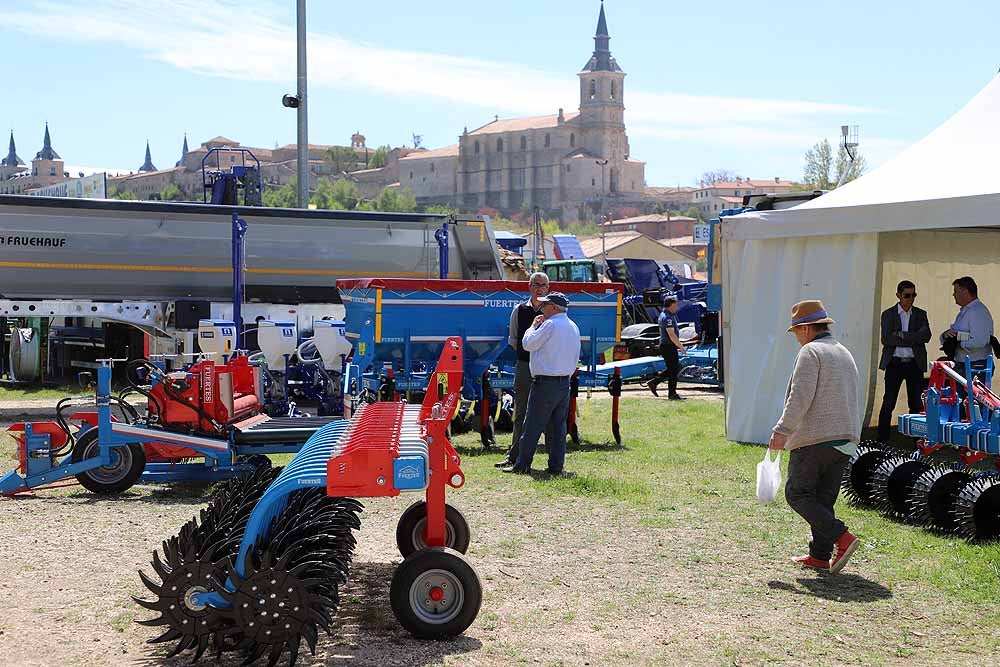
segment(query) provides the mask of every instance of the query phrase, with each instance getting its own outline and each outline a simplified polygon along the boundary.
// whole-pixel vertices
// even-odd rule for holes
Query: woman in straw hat
[[[773,429],[768,447],[776,450],[789,449],[789,457],[785,494],[788,505],[809,523],[812,534],[808,555],[794,557],[794,561],[806,567],[839,572],[859,545],[859,541],[835,515],[834,509],[844,469],[860,438],[860,418],[858,400],[858,371],[851,353],[831,336],[829,325],[834,323],[820,300],[806,300],[792,306],[790,331],[794,334],[800,346],[788,386],[783,413]]]

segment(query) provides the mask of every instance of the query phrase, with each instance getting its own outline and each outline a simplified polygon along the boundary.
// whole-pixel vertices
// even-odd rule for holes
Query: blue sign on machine
[[[417,490],[425,488],[427,484],[426,469],[426,463],[424,458],[419,456],[401,456],[393,461],[394,487],[399,490]]]

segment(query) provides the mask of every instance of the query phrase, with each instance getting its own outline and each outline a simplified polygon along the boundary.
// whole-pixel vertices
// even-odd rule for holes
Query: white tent
[[[1000,75],[963,108],[933,132],[878,169],[823,196],[790,209],[750,213],[722,219],[719,227],[727,394],[726,425],[728,439],[765,443],[783,405],[786,384],[798,345],[786,330],[792,303],[805,298],[821,298],[835,320],[834,335],[852,351],[861,373],[861,409],[870,421],[881,403],[881,373],[877,372],[879,348],[879,312],[895,303],[896,282],[910,278],[918,285],[918,305],[928,311],[934,336],[948,327],[958,310],[951,297],[951,280],[962,275],[973,275],[980,287],[980,297],[996,316],[1000,316],[1000,131]],[[936,337],[928,347],[929,358],[936,357]]]

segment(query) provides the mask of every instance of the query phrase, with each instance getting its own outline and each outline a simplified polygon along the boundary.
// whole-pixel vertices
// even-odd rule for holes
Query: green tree
[[[176,183],[169,183],[160,191],[160,199],[164,201],[184,201],[187,199],[182,191]]]
[[[682,212],[683,216],[694,218],[700,220],[701,218],[701,213],[698,207],[694,205],[690,206]]]
[[[385,187],[375,199],[366,201],[358,205],[357,210],[396,212],[416,212],[418,208],[415,196],[410,188]]]
[[[319,180],[314,194],[311,198],[311,203],[319,209],[340,210],[355,210],[360,200],[358,189],[354,183],[345,179],[332,180],[328,178]]]
[[[327,150],[327,159],[332,163],[334,174],[339,175],[340,173],[354,171],[358,160],[356,153],[351,147],[335,146]]]
[[[265,187],[262,193],[262,202],[264,206],[270,207],[293,208],[297,206],[297,189],[296,180],[292,179],[290,182],[283,186],[277,187]]]
[[[139,200],[136,194],[130,191],[120,191],[116,190],[111,196],[112,199],[123,200]]]
[[[424,206],[424,212],[432,214],[455,215],[459,212],[455,209],[446,205],[438,204]]]
[[[370,157],[368,163],[368,168],[380,168],[386,165],[391,149],[389,145],[383,145],[378,147]]]
[[[803,183],[809,189],[817,189],[828,190],[836,188],[842,177],[844,183],[851,181],[863,174],[867,167],[865,158],[859,153],[851,164],[846,149],[841,145],[835,157],[832,148],[828,140],[824,139],[806,152]]]

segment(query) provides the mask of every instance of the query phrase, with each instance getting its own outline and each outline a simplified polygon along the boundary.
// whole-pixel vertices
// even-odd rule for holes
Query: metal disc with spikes
[[[955,518],[959,534],[968,539],[976,541],[992,540],[1000,538],[1000,478],[991,475],[975,478],[962,487],[957,496],[954,508]]]
[[[913,521],[929,529],[952,533],[958,529],[954,512],[955,501],[961,489],[972,480],[972,476],[967,472],[939,466],[930,468],[922,474],[914,481],[908,503],[910,514]]]
[[[153,551],[152,568],[162,582],[157,583],[140,570],[139,575],[144,584],[156,597],[151,601],[135,598],[136,603],[148,610],[161,612],[157,618],[136,622],[150,626],[166,626],[166,631],[149,643],[158,643],[177,640],[171,656],[189,649],[196,650],[192,660],[197,661],[204,653],[211,641],[217,655],[227,650],[233,650],[242,640],[232,623],[217,610],[194,604],[191,595],[220,589],[225,581],[227,559],[236,554],[250,513],[263,493],[280,472],[280,468],[272,469],[257,468],[254,472],[225,482],[214,493],[208,507],[184,524],[176,535],[164,541],[162,545],[163,559],[157,550]]]
[[[153,601],[132,598],[141,606],[151,611],[160,612],[160,616],[153,619],[137,621],[140,625],[153,626],[167,626],[167,630],[157,638],[150,640],[153,644],[178,640],[168,657],[176,655],[185,650],[195,649],[195,662],[203,655],[211,641],[217,650],[224,646],[223,632],[228,622],[210,607],[194,604],[192,595],[217,589],[221,584],[218,577],[224,570],[221,566],[197,562],[182,564],[168,557],[166,565],[154,556],[154,568],[163,582],[158,584],[140,571],[139,575],[143,583],[157,598]]]
[[[845,495],[852,504],[861,505],[870,505],[872,502],[870,482],[875,469],[883,460],[892,454],[880,442],[868,440],[860,443],[855,453],[849,460],[845,468],[842,482],[842,486]]]
[[[918,478],[930,469],[931,465],[922,460],[901,456],[889,456],[881,461],[872,472],[869,484],[871,502],[878,509],[893,518],[908,521],[914,519],[908,501],[913,490],[913,486]]]
[[[339,604],[339,585],[346,581],[355,543],[353,531],[360,527],[358,513],[363,505],[352,499],[326,497],[323,489],[304,489],[292,494],[285,509],[272,521],[266,536],[257,543],[249,554],[242,577],[230,564],[228,574],[236,590],[219,590],[230,606],[222,611],[242,638],[240,648],[245,654],[244,664],[248,665],[267,655],[269,667],[277,664],[286,648],[289,654],[289,666],[294,665],[303,639],[314,655],[319,627],[330,633],[332,618]]]

